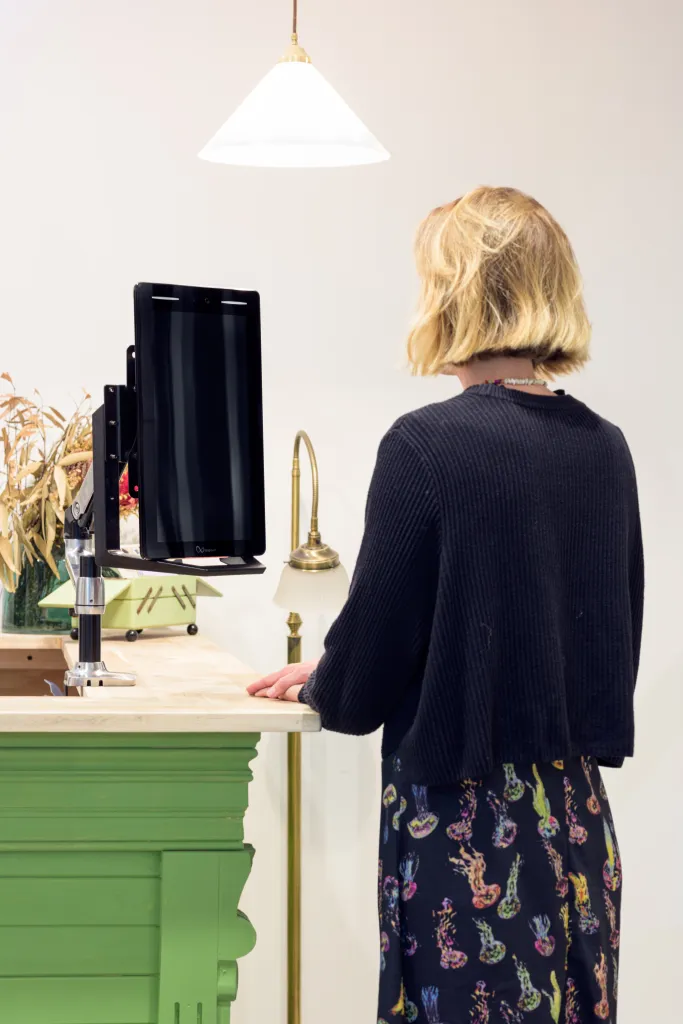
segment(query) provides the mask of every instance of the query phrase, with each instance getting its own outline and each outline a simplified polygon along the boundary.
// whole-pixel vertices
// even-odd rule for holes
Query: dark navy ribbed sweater
[[[632,461],[622,432],[571,396],[532,394],[481,384],[452,399],[400,418],[382,442],[368,498],[365,533],[348,601],[328,635],[323,658],[300,697],[321,713],[324,728],[352,734],[370,733],[384,724],[383,753],[397,753],[414,782],[437,784],[483,775],[502,762],[550,761],[579,754],[595,756],[601,763],[616,766],[634,752],[633,696],[639,657],[643,599],[643,562],[636,482]]]

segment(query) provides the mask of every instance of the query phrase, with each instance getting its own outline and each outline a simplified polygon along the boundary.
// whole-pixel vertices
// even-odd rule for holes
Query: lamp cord
[[[293,21],[292,32],[294,37],[297,38],[298,24],[298,0],[293,0]]]

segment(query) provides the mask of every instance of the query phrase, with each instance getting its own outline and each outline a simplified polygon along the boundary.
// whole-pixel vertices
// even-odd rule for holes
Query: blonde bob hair
[[[416,262],[421,281],[419,306],[408,340],[409,361],[415,374],[434,375],[477,358],[497,356],[524,356],[532,359],[539,373],[549,377],[574,371],[588,361],[591,330],[583,302],[582,281],[574,253],[565,232],[543,206],[528,195],[511,188],[479,187],[456,201],[432,211],[419,226],[415,246]]]

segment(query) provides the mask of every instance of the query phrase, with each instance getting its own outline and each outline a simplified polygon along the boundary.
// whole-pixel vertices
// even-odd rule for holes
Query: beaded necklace
[[[504,385],[522,385],[526,386],[533,385],[549,388],[548,382],[544,380],[536,378],[498,378],[500,379],[486,380],[484,382],[485,384]]]

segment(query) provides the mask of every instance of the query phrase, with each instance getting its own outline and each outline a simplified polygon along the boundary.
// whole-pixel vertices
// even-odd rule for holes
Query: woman
[[[416,247],[422,299],[408,345],[415,372],[455,374],[464,393],[400,418],[382,441],[368,500],[366,530],[348,602],[330,631],[320,663],[289,667],[250,687],[258,696],[307,702],[320,712],[324,728],[361,735],[383,726],[384,781],[379,872],[381,932],[380,1021],[523,1022],[532,1010],[534,1022],[616,1020],[621,870],[615,831],[598,765],[617,767],[633,752],[633,695],[639,657],[643,595],[643,564],[636,481],[623,433],[570,395],[547,390],[547,379],[579,369],[588,360],[589,328],[576,261],[564,231],[540,204],[513,189],[480,188],[429,215],[419,229]]]

